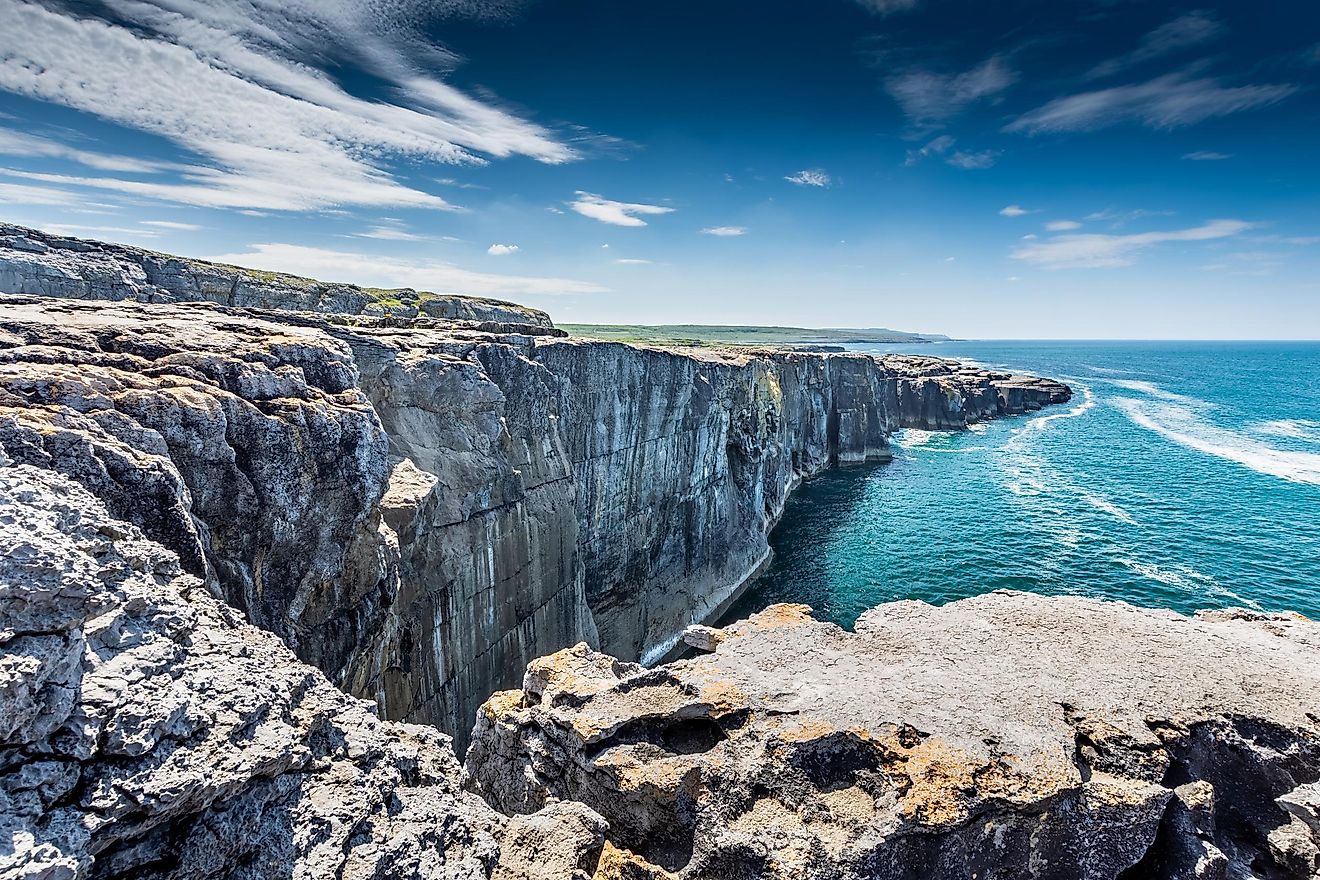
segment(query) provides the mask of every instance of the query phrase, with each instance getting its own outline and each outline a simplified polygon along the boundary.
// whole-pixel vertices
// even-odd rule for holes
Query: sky
[[[0,219],[40,229],[332,280],[493,296],[547,309],[558,322],[773,324],[818,327],[887,327],[971,338],[1320,338],[1320,1],[1162,2],[1151,0],[670,0],[664,3],[572,0],[0,0]]]

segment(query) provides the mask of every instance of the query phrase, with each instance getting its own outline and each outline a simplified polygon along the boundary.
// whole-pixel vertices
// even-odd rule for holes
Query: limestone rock
[[[516,324],[545,329],[554,327],[546,313],[500,300],[416,291],[408,288],[384,290],[319,281],[281,273],[247,269],[153,252],[139,248],[49,234],[0,222],[0,292],[65,298],[166,303],[204,300],[221,305],[351,315],[393,315],[405,318],[423,316],[454,320]]]
[[[460,770],[447,737],[431,728],[379,721],[370,706],[337,690],[320,672],[300,662],[274,635],[243,622],[181,567],[177,556],[122,520],[78,484],[52,470],[13,463],[0,445],[0,879],[16,878],[341,878],[351,880],[568,878],[593,871],[603,843],[604,820],[581,804],[561,804],[509,821],[460,787]]]
[[[465,769],[475,788],[502,811],[521,814],[563,799],[583,802],[608,820],[610,845],[684,878],[917,878],[1309,877],[1315,869],[1314,789],[1320,774],[1320,624],[1283,615],[1186,617],[1095,600],[999,592],[938,607],[910,601],[879,606],[860,617],[854,634],[811,619],[806,607],[779,605],[723,630],[711,653],[648,670],[620,663],[580,645],[533,663],[523,690],[497,695],[482,709]]]

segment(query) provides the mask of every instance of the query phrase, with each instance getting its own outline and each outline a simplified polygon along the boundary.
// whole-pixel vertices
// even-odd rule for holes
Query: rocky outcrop
[[[545,328],[553,326],[546,313],[511,303],[484,298],[399,289],[366,288],[349,284],[324,282],[283,273],[254,270],[164,254],[134,247],[48,234],[20,226],[0,223],[0,292],[66,298],[163,303],[205,301],[228,306],[304,311],[345,315],[391,315],[406,318],[425,316],[442,319],[526,325]]]
[[[767,535],[797,481],[832,464],[884,457],[889,433],[899,426],[951,427],[1068,398],[1065,386],[926,359],[756,351],[687,353],[565,340],[520,326],[358,318],[350,323],[302,314],[226,310],[207,304],[92,303],[0,296],[0,437],[17,461],[65,473],[180,557],[188,571],[351,693],[376,700],[389,718],[431,723],[464,739],[476,708],[493,689],[513,686],[530,659],[583,640],[625,657],[653,661],[673,647],[684,627],[717,613],[768,557]]]
[[[183,567],[176,555],[118,516],[76,482],[48,468],[14,464],[0,447],[0,744],[0,878],[132,878],[136,880],[227,878],[466,880],[525,877],[528,863],[570,868],[600,852],[604,821],[580,804],[557,805],[537,815],[508,820],[460,787],[460,772],[447,737],[431,728],[380,722],[367,705],[337,690],[320,672],[298,661],[277,637],[246,623]],[[528,829],[554,828],[538,837]],[[546,876],[571,877],[568,869]]]
[[[705,655],[648,670],[578,646],[531,664],[521,690],[496,694],[482,709],[465,767],[475,788],[502,811],[518,815],[558,801],[580,801],[609,821],[607,848],[623,876],[701,878],[1304,878],[1320,876],[1317,782],[1320,777],[1320,625],[1295,616],[1206,611],[1192,618],[1095,600],[997,592],[938,608],[911,600],[880,606],[861,616],[853,633],[813,620],[804,606],[776,606],[723,630],[693,628],[687,642]]]

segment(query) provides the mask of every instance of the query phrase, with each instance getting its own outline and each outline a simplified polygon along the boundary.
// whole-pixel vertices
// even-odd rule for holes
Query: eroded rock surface
[[[187,570],[350,692],[377,701],[386,717],[435,724],[464,741],[477,707],[493,690],[516,685],[529,660],[583,640],[630,659],[656,660],[676,644],[685,626],[712,616],[768,558],[767,535],[797,481],[833,464],[885,457],[889,433],[899,427],[955,427],[1068,399],[1067,387],[929,358],[819,355],[767,350],[681,352],[565,340],[527,326],[361,317],[350,322],[291,312],[234,310],[203,303],[111,303],[0,296],[0,437],[16,460],[65,473],[180,557]]]
[[[421,315],[436,318],[526,325],[545,328],[554,326],[544,312],[511,303],[484,298],[402,289],[363,288],[357,285],[319,281],[283,273],[254,270],[154,252],[141,248],[49,234],[12,224],[0,223],[0,292],[64,298],[163,303],[201,301],[230,306],[342,314],[393,315],[409,319]]]
[[[0,878],[180,878],[286,878],[364,880],[514,877],[530,861],[569,865],[600,852],[602,820],[582,805],[556,806],[545,814],[508,821],[459,786],[459,768],[447,737],[433,729],[378,721],[369,705],[343,694],[318,671],[300,662],[276,636],[244,622],[181,566],[178,556],[115,515],[77,483],[50,469],[12,463],[0,445]],[[537,824],[554,826],[554,835],[528,835]]]
[[[465,769],[477,790],[506,813],[530,812],[561,799],[583,802],[609,821],[609,846],[632,855],[634,876],[701,878],[1165,878],[1314,877],[1320,869],[1316,784],[1320,776],[1320,624],[1285,615],[1206,611],[1193,618],[1086,599],[997,593],[938,607],[910,601],[879,606],[860,617],[854,634],[813,620],[804,606],[777,606],[723,630],[696,629],[690,642],[713,653],[648,670],[578,646],[531,664],[522,690],[497,694],[482,708]]]

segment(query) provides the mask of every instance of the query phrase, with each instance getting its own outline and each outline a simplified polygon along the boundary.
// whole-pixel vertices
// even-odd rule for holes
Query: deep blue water
[[[863,610],[881,602],[909,597],[939,603],[1002,588],[1108,597],[1181,611],[1232,606],[1295,611],[1320,619],[1320,343],[1058,342],[970,342],[920,346],[858,347],[867,351],[904,351],[970,359],[977,363],[1063,379],[1075,389],[1072,402],[1036,414],[999,420],[958,433],[898,432],[892,463],[831,471],[806,483],[791,500],[771,542],[776,554],[771,566],[730,613],[739,617],[777,601],[805,602],[821,617],[849,627]]]

